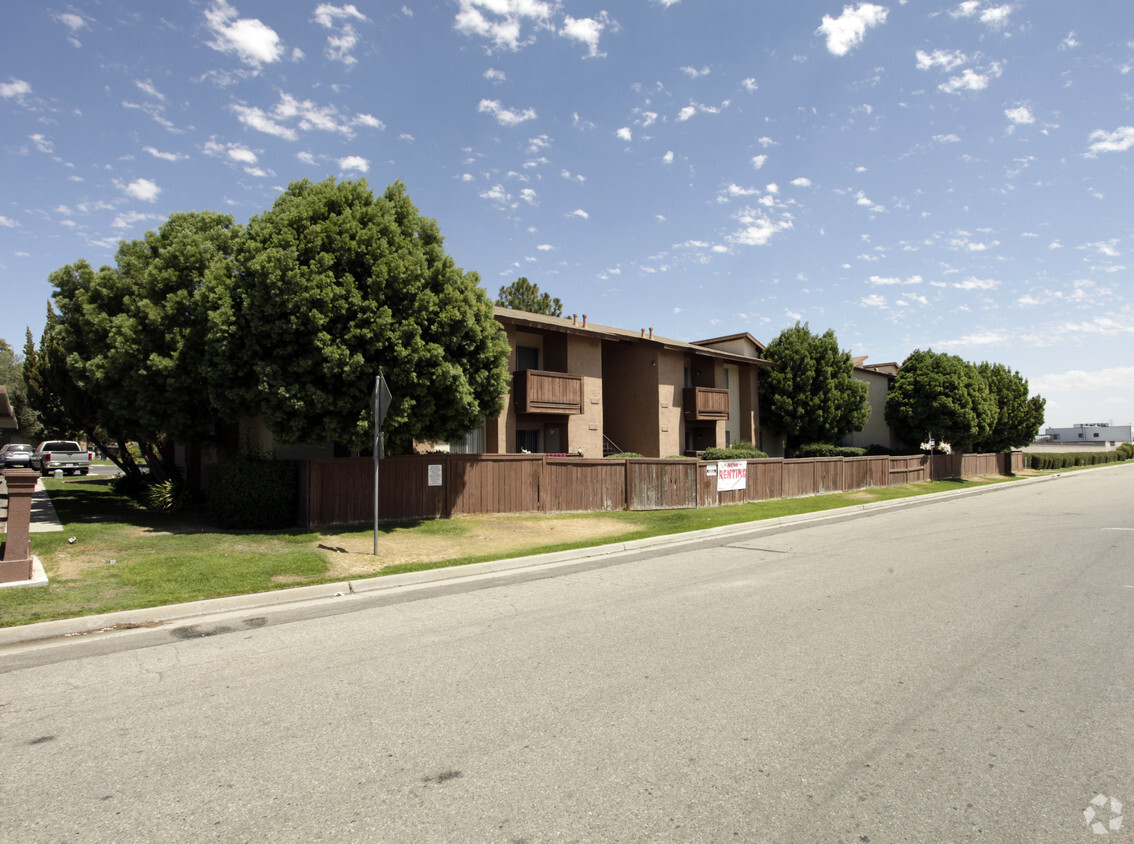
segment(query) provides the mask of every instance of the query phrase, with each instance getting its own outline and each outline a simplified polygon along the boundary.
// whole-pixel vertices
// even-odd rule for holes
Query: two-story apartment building
[[[758,356],[759,344],[747,334],[694,344],[665,338],[644,327],[636,331],[589,323],[586,316],[554,317],[496,307],[495,317],[505,330],[511,350],[512,385],[499,418],[486,420],[482,449],[487,453],[545,452],[597,457],[616,452],[636,452],[649,457],[667,457],[742,440],[759,441],[758,368],[769,364]],[[748,344],[735,340],[746,336]]]

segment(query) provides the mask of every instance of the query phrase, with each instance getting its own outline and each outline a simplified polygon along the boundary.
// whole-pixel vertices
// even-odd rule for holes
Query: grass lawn
[[[355,526],[324,532],[298,529],[257,533],[216,529],[194,513],[167,515],[145,511],[130,498],[115,494],[108,479],[85,478],[80,480],[44,480],[65,531],[31,534],[32,552],[41,560],[50,580],[48,587],[0,590],[0,627],[70,617],[449,566],[619,542],[944,491],[972,488],[999,480],[941,481],[828,495],[692,510],[543,515],[484,516],[383,525],[378,538],[379,556],[373,556],[373,529]]]

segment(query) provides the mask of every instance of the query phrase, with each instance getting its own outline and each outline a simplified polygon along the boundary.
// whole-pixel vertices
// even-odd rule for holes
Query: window
[[[1093,435],[1094,438],[1099,438],[1100,436],[1099,432],[1095,432]]]
[[[723,371],[723,385],[726,389],[730,387],[729,368],[725,367]]]
[[[534,347],[517,346],[517,370],[539,370],[539,349]]]
[[[540,453],[540,431],[537,429],[518,429],[516,432],[516,452],[521,453],[526,451],[532,453]]]

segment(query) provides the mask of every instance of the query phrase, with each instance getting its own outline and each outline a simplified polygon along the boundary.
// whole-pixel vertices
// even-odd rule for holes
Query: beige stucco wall
[[[683,399],[685,355],[680,352],[662,349],[658,349],[657,419],[652,420],[655,427],[655,443],[652,453],[642,452],[646,457],[667,457],[681,454],[684,449],[684,438],[682,398]],[[644,424],[649,420],[643,420]]]
[[[868,402],[871,408],[871,414],[864,428],[847,436],[842,444],[858,447],[866,447],[876,444],[891,448],[897,445],[890,428],[885,421],[884,409],[888,393],[890,378],[884,375],[866,370],[856,369],[853,374],[854,379],[864,382],[868,385]]]
[[[583,375],[583,415],[567,416],[568,430],[566,449],[573,454],[582,449],[582,456],[589,458],[602,458],[602,440],[604,416],[602,398],[603,368],[601,341],[596,338],[570,336],[567,345],[567,363],[568,373]]]

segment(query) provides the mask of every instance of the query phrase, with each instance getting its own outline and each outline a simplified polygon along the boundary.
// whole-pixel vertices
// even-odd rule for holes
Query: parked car
[[[31,445],[10,443],[0,447],[0,470],[7,468],[30,468],[33,454]]]
[[[77,472],[84,475],[88,474],[91,463],[91,455],[75,441],[43,441],[36,447],[31,462],[31,468],[39,470],[43,476],[48,476],[58,469],[69,475]]]

